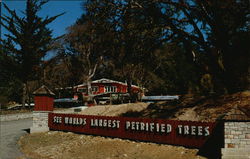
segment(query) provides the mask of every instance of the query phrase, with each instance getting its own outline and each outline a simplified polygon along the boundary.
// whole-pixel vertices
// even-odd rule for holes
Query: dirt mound
[[[205,102],[202,103],[195,106],[195,111],[198,115],[200,120],[210,121],[211,120],[215,120],[219,118],[224,116],[227,113],[233,108],[236,106],[248,116],[250,116],[250,91],[244,91],[246,92],[241,92],[229,95],[221,96],[217,98],[213,98],[213,97],[206,99]]]
[[[246,91],[228,95],[219,96],[204,97],[200,96],[188,95],[181,97],[180,100],[164,102],[157,103],[151,104],[145,109],[140,112],[136,112],[130,111],[131,112],[126,112],[121,116],[134,117],[159,118],[168,119],[180,120],[203,121],[214,121],[222,117],[232,109],[236,106],[247,115],[250,116],[250,91]]]
[[[250,116],[250,91],[246,91],[233,94],[220,96],[212,96],[208,97],[191,95],[187,95],[183,96],[178,100],[148,104],[149,103],[133,103],[117,105],[111,105],[90,107],[84,110],[79,114],[90,115],[115,116],[135,117],[156,118],[167,119],[180,120],[203,121],[214,121],[222,117],[232,109],[236,106],[241,110],[247,115]]]
[[[126,103],[128,104],[112,105],[106,105],[90,107],[85,109],[78,114],[89,115],[93,115],[110,116],[119,116],[124,113],[127,112],[133,111],[134,112],[138,112],[142,111],[147,108],[149,104],[147,103]]]

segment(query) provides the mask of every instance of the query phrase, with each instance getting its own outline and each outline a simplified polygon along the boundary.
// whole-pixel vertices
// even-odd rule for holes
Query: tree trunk
[[[132,94],[132,81],[130,76],[128,76],[127,81],[127,91],[129,95],[129,99],[131,102]]]
[[[91,101],[92,102],[93,101],[92,96],[91,82],[90,78],[87,78],[87,82],[86,80],[87,86],[87,98],[88,96],[87,101],[84,102],[86,102],[85,105],[89,105],[87,103]]]
[[[22,108],[25,108],[26,94],[27,84],[25,83],[23,83],[23,88],[22,101]]]
[[[26,88],[26,95],[27,97],[25,98],[28,98],[28,102],[27,100],[28,104],[28,108],[30,108],[31,101],[31,97],[29,84],[27,81]]]
[[[112,105],[112,94],[110,92],[110,105]]]
[[[87,82],[87,95],[90,96],[92,95],[91,82],[91,81],[88,77]]]

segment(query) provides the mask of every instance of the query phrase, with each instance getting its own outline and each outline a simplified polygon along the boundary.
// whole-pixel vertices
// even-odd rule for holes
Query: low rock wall
[[[19,113],[17,114],[12,114],[4,115],[0,115],[0,121],[10,121],[24,119],[28,118],[32,118],[33,117],[33,113]]]
[[[250,148],[250,122],[225,122],[224,127],[225,125],[225,148]]]
[[[40,132],[44,132],[49,131],[48,122],[48,115],[49,111],[34,111],[33,114],[33,124],[31,128],[30,127],[30,131],[31,133]]]
[[[224,126],[225,136],[224,134],[225,140],[225,145],[223,149],[222,150],[222,159],[231,159],[235,158],[240,159],[249,159],[250,157],[250,122],[225,122]]]

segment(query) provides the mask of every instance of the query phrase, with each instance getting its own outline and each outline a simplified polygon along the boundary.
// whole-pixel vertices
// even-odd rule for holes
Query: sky
[[[62,35],[66,32],[66,28],[73,24],[82,14],[83,12],[81,5],[83,1],[84,0],[50,0],[49,2],[45,4],[38,14],[39,16],[43,17],[50,16],[54,16],[61,13],[66,12],[65,14],[60,17],[59,17],[54,21],[48,25],[49,28],[53,30],[53,37],[56,37]],[[2,2],[6,4],[11,10],[16,10],[17,14],[20,16],[24,15],[20,12],[25,10],[26,1],[24,0],[2,0]],[[2,14],[5,15],[9,15],[7,11],[5,10],[3,6],[2,7]],[[8,33],[7,32],[2,26],[2,38],[4,38],[4,34]]]
[[[48,24],[48,27],[53,30],[52,35],[53,37],[57,37],[62,35],[66,33],[66,29],[73,24],[74,24],[77,19],[80,18],[83,13],[82,6],[82,4],[84,0],[51,0],[47,3],[46,3],[38,13],[39,16],[44,18],[47,16],[51,17],[59,14],[65,12],[65,14],[59,17],[55,20],[52,23]],[[2,2],[6,4],[11,10],[15,10],[18,15],[19,16],[23,16],[22,10],[23,11],[25,11],[26,5],[26,0],[2,0]],[[3,27],[1,27],[1,38],[5,38],[4,34],[8,34],[8,31]],[[45,56],[45,59],[49,59],[52,58],[55,54],[52,50]],[[2,6],[1,14],[4,15],[9,15],[6,9]]]

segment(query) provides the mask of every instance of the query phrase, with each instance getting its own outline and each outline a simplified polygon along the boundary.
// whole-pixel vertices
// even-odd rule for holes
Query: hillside
[[[151,104],[145,109],[141,111],[131,111],[121,114],[121,116],[134,117],[158,118],[180,120],[205,121],[214,121],[229,112],[232,108],[236,106],[246,114],[250,117],[250,91],[241,92],[229,95],[225,95],[217,97],[202,97],[198,96],[188,95],[182,97],[177,101],[161,102],[159,103]]]
[[[19,144],[23,153],[30,158],[52,159],[61,158],[79,158],[83,159],[87,158],[98,159],[118,159],[133,158],[140,159],[149,158],[162,159],[166,158],[179,159],[186,159],[193,158],[202,159],[206,157],[196,149],[185,148],[181,146],[175,146],[171,145],[140,142],[103,137],[80,134],[52,131],[53,132],[40,133],[36,133],[23,136],[19,141]],[[91,107],[83,110],[80,114],[91,115],[114,116],[140,117],[151,118],[161,118],[177,120],[209,121],[213,121],[230,111],[231,108],[237,106],[249,116],[250,110],[250,92],[248,91],[218,97],[211,97],[207,98],[203,97],[197,97],[190,95],[183,96],[180,100],[176,101],[156,103],[157,104],[135,103],[116,105],[111,105]]]
[[[132,103],[116,105],[110,105],[90,107],[84,110],[79,114],[90,115],[113,116],[135,117],[152,118],[156,118],[176,120],[206,121],[214,121],[220,118],[236,106],[246,114],[250,117],[250,91],[246,91],[240,92],[234,94],[219,96],[213,96],[209,97],[189,95],[182,96],[179,100],[173,101],[161,102],[149,104],[150,103]]]

